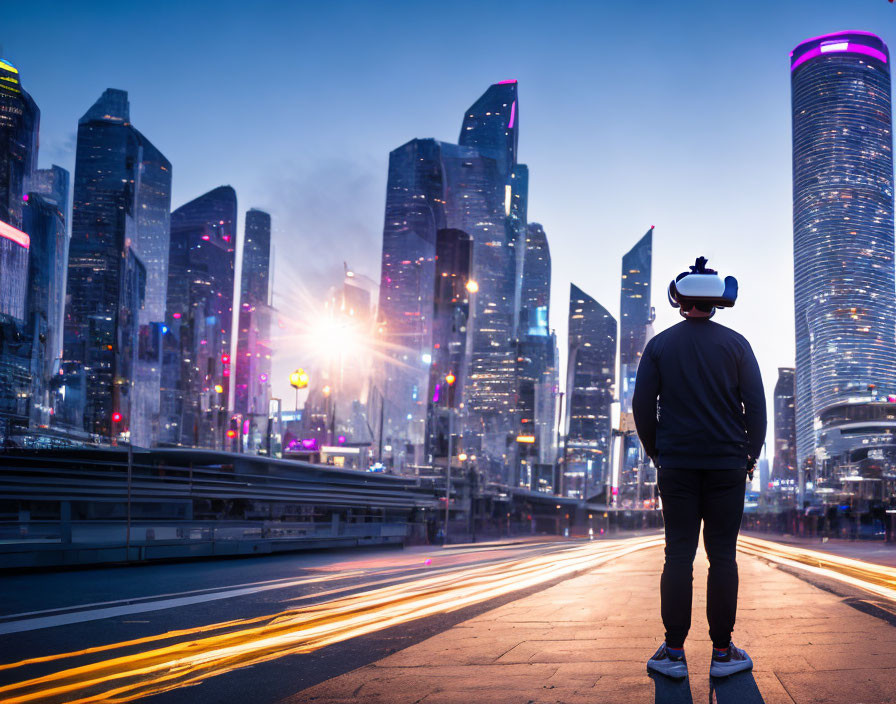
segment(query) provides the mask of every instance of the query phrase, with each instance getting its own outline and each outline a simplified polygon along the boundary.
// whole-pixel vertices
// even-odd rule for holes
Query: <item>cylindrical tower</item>
[[[896,392],[896,306],[894,282],[894,236],[891,90],[888,48],[874,33],[845,31],[812,38],[798,45],[791,54],[793,157],[794,270],[796,329],[796,401],[797,461],[800,473],[815,460],[821,412],[836,404]]]

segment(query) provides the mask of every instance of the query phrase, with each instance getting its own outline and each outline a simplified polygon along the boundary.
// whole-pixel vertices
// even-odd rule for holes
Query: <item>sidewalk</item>
[[[681,687],[671,694],[667,681],[655,683],[646,675],[645,662],[662,640],[658,590],[663,551],[658,548],[642,551],[483,614],[388,657],[305,690],[288,700],[293,703],[340,704],[349,702],[371,704],[580,704],[689,701]],[[748,650],[755,661],[754,681],[766,704],[865,703],[896,702],[896,627],[848,606],[838,597],[751,557],[740,555],[740,604],[734,642]],[[708,702],[710,697],[709,668],[710,645],[705,616],[706,561],[701,547],[695,566],[695,595],[692,631],[687,643],[693,702]],[[716,692],[718,703],[757,701],[751,679],[744,679],[746,695]]]

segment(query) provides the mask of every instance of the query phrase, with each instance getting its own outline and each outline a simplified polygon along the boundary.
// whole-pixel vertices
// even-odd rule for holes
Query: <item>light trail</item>
[[[738,544],[738,549],[743,553],[851,585],[892,601],[896,602],[896,568],[876,564],[828,553],[741,535]]]
[[[663,545],[662,535],[644,538],[586,543],[552,553],[520,558],[474,567],[461,567],[451,571],[285,611],[265,617],[180,631],[181,641],[142,652],[120,655],[0,687],[0,699],[8,704],[37,701],[82,704],[89,702],[125,702],[190,685],[237,669],[294,654],[310,652],[332,644],[439,613],[449,612],[601,565],[634,552]],[[87,650],[57,656],[63,658],[84,656]],[[217,628],[231,628],[226,633],[209,634]],[[7,666],[12,669],[29,663],[24,661]],[[125,647],[124,642],[109,649]]]

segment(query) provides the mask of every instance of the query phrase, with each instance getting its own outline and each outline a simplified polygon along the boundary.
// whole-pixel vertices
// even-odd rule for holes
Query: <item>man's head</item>
[[[716,308],[732,307],[737,299],[738,285],[734,277],[728,276],[723,281],[716,271],[706,268],[707,259],[699,256],[694,265],[689,267],[690,271],[682,272],[670,283],[668,293],[669,301],[672,306],[679,309],[682,316],[688,318],[709,318],[714,314]]]

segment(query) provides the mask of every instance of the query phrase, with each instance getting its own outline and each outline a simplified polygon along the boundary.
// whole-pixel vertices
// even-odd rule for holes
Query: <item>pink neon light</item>
[[[816,36],[803,41],[794,49],[794,51],[801,46],[816,41],[837,38],[846,38],[846,35],[856,35],[874,37],[872,38],[881,39],[878,35],[870,32],[857,30],[845,30],[838,32]],[[792,56],[794,52],[792,51],[790,55]]]
[[[887,56],[882,52],[876,49],[860,44],[849,42],[843,42],[847,44],[846,49],[836,48],[836,49],[826,46],[826,51],[822,52],[822,46],[815,47],[802,55],[792,63],[791,72],[807,61],[823,54],[846,53],[853,53],[866,55],[879,60],[884,63],[887,63]]]
[[[26,249],[30,249],[30,237],[25,233],[13,227],[7,223],[0,221],[0,236],[10,240],[18,244]]]
[[[514,125],[515,119],[515,115],[516,101],[514,101],[512,105],[510,119],[508,125],[508,129],[512,129]]]
[[[497,85],[509,84],[513,84],[517,83],[517,79],[510,79],[506,80],[498,81]]]
[[[209,241],[210,240],[210,236],[206,234],[204,235],[202,235],[201,239],[205,241]]]

